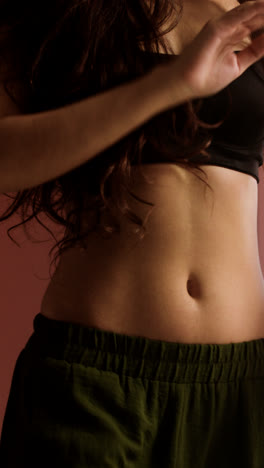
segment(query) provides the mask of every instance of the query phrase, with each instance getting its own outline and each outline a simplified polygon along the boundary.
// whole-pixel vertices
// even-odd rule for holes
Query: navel
[[[197,299],[201,296],[201,287],[200,282],[195,274],[190,274],[188,279],[187,282],[187,291],[190,296]]]

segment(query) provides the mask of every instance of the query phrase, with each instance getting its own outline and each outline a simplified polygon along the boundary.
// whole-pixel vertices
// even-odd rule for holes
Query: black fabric
[[[264,67],[263,58],[250,67],[239,77],[218,93],[212,96],[204,98],[203,105],[197,113],[198,117],[207,123],[214,124],[223,119],[227,112],[230,104],[231,109],[224,122],[219,128],[207,130],[208,134],[214,138],[207,150],[212,158],[204,163],[202,158],[196,157],[192,160],[203,165],[214,165],[226,167],[234,170],[246,173],[254,177],[259,184],[258,169],[263,164],[264,146]],[[142,164],[170,162],[165,155],[156,154],[146,145],[145,152],[143,149],[142,158]],[[178,55],[160,54],[143,51],[147,63],[153,63],[154,64],[177,57]],[[182,118],[181,109],[179,105],[179,119]],[[174,141],[175,151],[177,151],[177,145]]]

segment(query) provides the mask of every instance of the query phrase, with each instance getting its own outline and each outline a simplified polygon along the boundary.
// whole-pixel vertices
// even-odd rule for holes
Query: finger
[[[259,15],[264,15],[264,0],[257,0],[255,1],[249,1],[239,6],[234,8],[221,16],[222,17],[211,20],[214,25],[218,28],[218,33],[224,38],[229,36],[231,31],[238,27],[239,24],[250,24],[250,22]]]
[[[241,24],[237,29],[237,31],[232,34],[232,38],[231,36],[232,41],[236,41],[236,38],[239,37],[238,41],[244,44],[244,48],[252,44],[252,40],[256,38],[261,34],[263,34],[264,30],[263,26],[264,24],[264,15],[257,15],[256,17],[250,20],[250,22],[241,23]]]
[[[237,59],[238,63],[241,73],[242,73],[257,61],[261,60],[264,56],[264,34],[262,34],[253,40],[251,45],[242,51],[237,54]]]
[[[249,33],[256,36],[257,34],[258,36],[258,31],[260,34],[263,29],[264,31],[264,13],[256,15],[257,16],[252,19],[251,19],[248,21],[242,22],[242,25],[248,28],[248,33]]]

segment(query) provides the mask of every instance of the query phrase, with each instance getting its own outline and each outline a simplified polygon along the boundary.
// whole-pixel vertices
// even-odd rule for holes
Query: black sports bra
[[[215,95],[205,98],[202,106],[198,113],[199,118],[210,124],[215,123],[222,119],[225,115],[228,108],[229,100],[227,94],[227,88],[229,88],[232,98],[232,105],[230,113],[224,122],[219,128],[208,130],[213,138],[211,144],[207,150],[211,157],[211,159],[205,162],[201,162],[201,165],[217,165],[252,175],[259,184],[258,169],[263,164],[264,148],[264,71],[263,62],[258,61],[248,68],[245,72],[232,82],[225,88]],[[155,154],[155,151],[142,151],[142,164],[167,162],[166,158]],[[155,65],[157,62],[175,57],[168,54],[160,54],[142,51],[146,59],[151,64]],[[199,157],[194,159],[199,165]],[[176,143],[174,143],[176,151],[177,149]]]

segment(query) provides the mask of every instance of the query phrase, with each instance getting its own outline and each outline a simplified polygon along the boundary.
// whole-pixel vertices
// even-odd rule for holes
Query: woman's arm
[[[70,105],[50,111],[27,115],[8,115],[0,119],[0,193],[28,189],[56,178],[78,167],[108,148],[154,116],[174,106],[179,105],[190,98],[180,78],[180,72],[175,74],[173,97],[168,84],[169,78],[166,65],[159,65],[143,76],[134,80]],[[175,95],[175,81],[179,80],[178,96]]]

